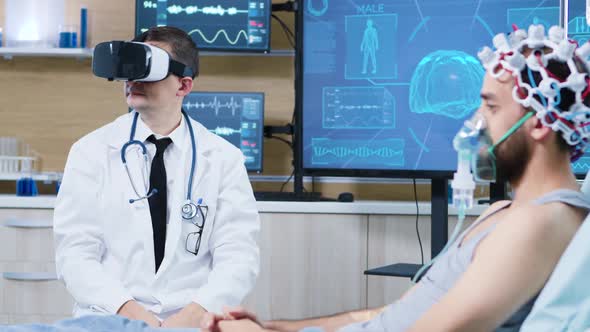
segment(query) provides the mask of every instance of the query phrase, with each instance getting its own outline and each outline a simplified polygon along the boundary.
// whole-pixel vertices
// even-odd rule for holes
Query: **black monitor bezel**
[[[565,12],[564,13],[564,8],[565,4],[562,0],[561,6],[563,20],[562,21],[562,26],[567,26],[569,23],[570,12],[569,11],[570,7],[569,6]],[[573,172],[575,176],[578,180],[584,180],[586,176],[589,171],[585,171],[587,172]],[[587,149],[586,152],[590,152],[590,149]]]
[[[296,36],[297,36],[296,65],[295,76],[296,74],[296,118],[296,136],[300,138],[297,143],[295,149],[299,158],[295,158],[296,165],[301,169],[303,175],[316,176],[364,177],[387,178],[402,178],[409,179],[413,178],[422,179],[452,179],[455,170],[418,170],[396,169],[344,169],[322,168],[304,167],[303,158],[304,158],[303,147],[303,132],[304,114],[303,110],[304,62],[304,45],[303,41],[304,31],[304,5],[301,5],[297,13]]]
[[[266,100],[264,92],[240,91],[191,91],[189,95],[205,94],[228,95],[236,95],[236,94],[257,96],[261,97],[263,106],[261,115],[262,119],[262,126],[259,128],[261,140],[260,141],[260,167],[255,169],[249,169],[247,166],[246,169],[250,173],[262,174],[264,167],[264,122],[265,110],[266,106],[265,104]],[[198,119],[192,119],[198,122]]]
[[[338,169],[322,168],[304,167],[303,158],[304,158],[303,147],[303,132],[304,114],[303,110],[304,62],[304,25],[305,5],[302,4],[297,13],[296,33],[297,37],[296,64],[296,122],[301,125],[296,126],[296,133],[300,138],[296,148],[296,152],[299,157],[297,164],[301,169],[303,175],[318,176],[343,176],[366,177],[410,178],[431,179],[451,179],[456,170],[437,170],[377,169]],[[568,23],[563,20],[566,9],[564,1],[560,0],[560,24],[562,27]],[[587,173],[579,173],[573,172],[577,179],[583,179]]]
[[[256,53],[265,54],[271,52],[271,35],[272,31],[271,27],[272,23],[271,21],[272,15],[272,0],[260,0],[267,2],[268,26],[268,42],[265,49],[258,48],[254,49],[250,48],[213,48],[200,45],[197,44],[199,51],[208,52],[237,53]],[[135,0],[135,14],[134,35],[136,36],[140,34],[138,23],[138,13],[139,15],[138,6],[145,1],[143,0]]]

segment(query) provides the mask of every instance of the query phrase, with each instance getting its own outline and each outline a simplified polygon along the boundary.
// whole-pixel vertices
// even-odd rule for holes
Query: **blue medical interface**
[[[590,41],[590,26],[586,20],[585,7],[585,1],[581,0],[569,0],[568,21],[567,27],[569,38],[576,40],[580,45],[589,41]],[[590,153],[587,153],[578,160],[578,161],[572,164],[574,172],[579,175],[585,175],[590,169]]]
[[[193,92],[184,98],[183,108],[189,116],[202,124],[210,131],[224,138],[242,151],[245,158],[245,164],[248,171],[262,171],[263,134],[264,118],[264,93],[234,93],[212,92]]]
[[[270,17],[271,0],[234,0],[230,1],[196,0],[136,0],[136,35],[151,27],[165,25],[181,28],[189,34],[197,44],[200,49],[219,50],[238,50],[265,51],[269,50]]]
[[[485,71],[477,58],[477,51],[484,46],[492,46],[492,37],[501,32],[511,32],[513,24],[526,29],[531,23],[542,24],[547,28],[559,24],[559,0],[504,0],[492,1],[470,0],[402,0],[376,1],[304,0],[303,101],[303,165],[307,169],[452,171],[456,169],[457,156],[452,146],[452,139],[462,124],[480,105],[480,90]]]

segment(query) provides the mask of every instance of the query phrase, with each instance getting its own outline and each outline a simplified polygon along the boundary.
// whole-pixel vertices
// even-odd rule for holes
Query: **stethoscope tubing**
[[[135,193],[138,197],[137,199],[129,199],[130,203],[147,198],[157,193],[156,189],[144,196],[140,195],[133,181],[127,164],[126,153],[127,149],[133,145],[137,145],[141,148],[141,152],[143,156],[145,168],[145,174],[147,174],[148,163],[149,163],[147,148],[144,143],[138,140],[135,140],[135,135],[139,113],[135,112],[131,128],[129,141],[124,144],[121,150],[121,160],[124,166],[132,187]],[[193,128],[187,113],[182,109],[182,114],[184,117],[190,134],[192,155],[191,162],[191,168],[188,181],[186,198],[187,202],[191,202],[194,174],[197,166],[196,153],[196,142]]]

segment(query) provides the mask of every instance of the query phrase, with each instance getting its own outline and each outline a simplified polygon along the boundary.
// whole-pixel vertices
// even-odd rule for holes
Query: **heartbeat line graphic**
[[[246,31],[241,29],[235,38],[236,39],[232,39],[224,29],[218,30],[214,37],[210,39],[206,37],[200,29],[195,29],[190,31],[188,34],[191,35],[195,33],[199,34],[204,41],[209,44],[213,44],[219,37],[221,35],[223,35],[229,44],[234,45],[238,44],[237,43],[242,35],[247,42],[248,40],[248,35]]]
[[[185,7],[174,5],[167,8],[168,13],[173,14],[177,14],[186,13],[187,15],[191,15],[199,13],[206,15],[216,15],[220,16],[229,15],[231,16],[241,14],[248,14],[248,10],[240,10],[235,7],[225,8],[221,7],[220,5],[216,6],[208,6],[200,8],[197,6],[189,6]]]

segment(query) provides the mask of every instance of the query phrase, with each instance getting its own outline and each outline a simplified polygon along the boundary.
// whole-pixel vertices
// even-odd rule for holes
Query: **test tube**
[[[0,173],[5,173],[6,171],[6,161],[4,158],[6,154],[5,151],[5,139],[4,137],[0,137]]]
[[[80,32],[80,48],[86,48],[87,46],[87,8],[82,6],[81,11]]]
[[[15,137],[9,137],[8,140],[9,144],[8,145],[8,154],[10,157],[17,157],[18,155],[18,142]],[[10,169],[8,170],[10,173],[14,173],[18,172],[18,159],[14,158],[11,159],[13,160],[10,160]]]

